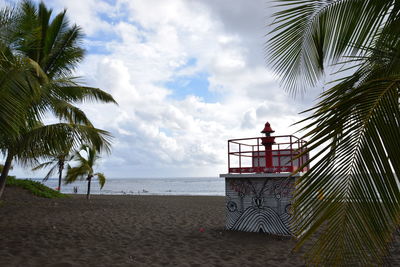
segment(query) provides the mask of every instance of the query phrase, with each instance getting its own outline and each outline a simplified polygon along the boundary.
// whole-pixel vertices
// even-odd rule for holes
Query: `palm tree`
[[[10,150],[10,144],[17,140],[17,136],[21,133],[19,131],[33,122],[32,112],[30,108],[33,102],[40,99],[41,91],[41,82],[46,79],[45,75],[34,61],[13,54],[10,48],[0,43],[0,104],[2,107],[0,110],[0,148],[2,153],[6,159],[1,172],[0,181],[0,197],[4,189],[7,176],[11,166],[14,152]],[[29,123],[27,118],[30,118]]]
[[[69,147],[76,147],[82,142],[93,144],[97,149],[110,148],[109,140],[110,134],[94,127],[83,111],[78,108],[73,104],[89,100],[116,103],[111,95],[99,89],[81,86],[71,74],[76,64],[82,60],[84,52],[79,46],[82,34],[78,26],[70,27],[65,16],[65,11],[59,14],[50,22],[51,13],[42,2],[37,9],[31,1],[23,1],[18,8],[13,12],[6,8],[0,11],[0,66],[0,104],[4,103],[4,107],[0,111],[0,129],[5,131],[0,131],[0,148],[6,159],[0,178],[0,196],[2,194],[9,169],[14,158],[23,164],[32,163],[38,158],[45,158],[53,154],[62,153]],[[44,126],[41,122],[49,112],[61,120],[58,124]]]
[[[20,3],[17,16],[15,29],[10,36],[12,42],[16,45],[15,49],[38,63],[50,79],[68,74],[75,68],[77,64],[83,60],[85,51],[81,46],[83,35],[81,28],[76,25],[70,25],[67,19],[65,10],[56,15],[52,19],[52,10],[47,8],[42,1],[38,6],[30,0],[25,0]]]
[[[311,169],[299,180],[294,199],[294,223],[299,240],[297,249],[313,236],[317,239],[305,255],[310,264],[323,265],[381,264],[386,256],[394,234],[400,223],[400,109],[399,105],[400,89],[400,0],[311,0],[307,1],[281,0],[280,10],[274,14],[275,21],[268,47],[269,60],[288,91],[295,94],[320,83],[327,71],[338,70],[333,76],[337,79],[320,95],[319,104],[307,111],[312,113],[303,122],[307,122],[305,137],[309,138],[308,151],[316,151],[310,161],[314,163]]]
[[[100,158],[96,149],[96,148],[86,145],[82,145],[81,150],[75,153],[74,157],[78,162],[78,167],[69,167],[65,179],[67,184],[74,182],[78,179],[84,180],[85,178],[88,182],[87,195],[87,199],[90,199],[90,194],[91,182],[92,178],[97,177],[101,188],[105,185],[106,178],[103,173],[95,173],[93,168],[95,167],[96,161]],[[86,158],[81,155],[81,151],[85,152]]]
[[[58,174],[58,185],[57,190],[61,192],[61,185],[63,173],[64,167],[65,169],[65,164],[72,160],[73,159],[73,155],[71,155],[71,148],[73,147],[69,147],[62,153],[50,155],[48,156],[50,157],[49,161],[41,163],[32,169],[34,171],[45,168],[50,167],[51,167],[47,174],[46,175],[43,180],[43,182],[47,181],[49,177],[53,175],[56,171]]]
[[[17,55],[14,55],[11,49],[0,42],[0,106],[2,107],[0,110],[0,133],[9,136],[18,133],[20,127],[24,126],[26,122],[26,118],[31,102],[40,98],[41,92],[40,84],[46,77],[36,62]],[[2,29],[0,25],[0,33]]]
[[[110,141],[111,135],[107,132],[90,126],[66,123],[60,123],[45,125],[37,121],[34,125],[22,129],[19,135],[10,137],[2,140],[4,143],[2,148],[3,152],[6,156],[6,160],[0,178],[0,197],[3,192],[12,161],[15,160],[22,166],[30,166],[36,163],[38,158],[49,159],[49,155],[53,155],[66,150],[70,147],[78,147],[83,142],[89,143],[94,147],[99,150],[110,152]]]

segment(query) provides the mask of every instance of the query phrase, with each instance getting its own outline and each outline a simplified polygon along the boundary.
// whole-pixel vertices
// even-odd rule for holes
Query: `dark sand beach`
[[[6,188],[0,207],[1,218],[0,223],[0,266],[304,266],[301,255],[292,253],[293,240],[283,240],[262,234],[224,231],[224,197],[148,196],[109,196],[93,195],[91,200],[87,201],[83,195],[74,195],[66,199],[46,199],[33,196],[18,188]]]

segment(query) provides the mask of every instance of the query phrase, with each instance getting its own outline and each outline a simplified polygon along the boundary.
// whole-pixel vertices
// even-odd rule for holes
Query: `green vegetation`
[[[17,179],[13,176],[9,176],[6,183],[7,186],[15,186],[20,187],[37,196],[47,198],[61,198],[68,197],[68,196],[50,188],[46,186],[41,183],[36,181]]]
[[[338,78],[332,83],[326,84],[316,106],[308,111],[311,115],[302,122],[307,124],[303,129],[306,133],[304,137],[309,139],[307,152],[311,152],[313,167],[298,181],[294,204],[294,222],[299,239],[298,248],[312,236],[317,239],[306,254],[308,264],[327,266],[356,266],[382,265],[400,221],[400,148],[400,6],[400,0],[334,0],[330,1],[320,0],[301,1],[297,0],[281,0],[280,11],[275,14],[268,51],[270,62],[291,94],[302,93],[308,88],[321,84],[329,71],[336,71],[333,77]],[[327,196],[322,200],[318,198],[321,194]]]
[[[89,144],[99,151],[110,152],[111,142],[111,134],[106,131],[95,128],[84,112],[75,105],[88,101],[97,101],[107,103],[116,103],[111,95],[97,88],[82,86],[73,75],[73,71],[82,60],[85,52],[81,46],[83,35],[81,29],[76,25],[71,26],[66,17],[66,11],[53,15],[51,10],[47,8],[43,2],[37,5],[28,0],[20,2],[16,9],[4,8],[0,10],[0,107],[0,149],[5,157],[4,167],[0,176],[0,198],[4,189],[7,177],[13,161],[16,161],[23,166],[37,165],[37,160],[48,160],[57,155],[63,155],[70,150],[78,148],[82,143]],[[58,119],[59,123],[45,125],[44,121],[49,116]]]

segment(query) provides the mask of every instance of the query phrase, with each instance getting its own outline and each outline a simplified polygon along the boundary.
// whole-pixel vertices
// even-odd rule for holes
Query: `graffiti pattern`
[[[253,232],[261,232],[275,235],[288,236],[292,235],[292,230],[290,224],[291,215],[290,210],[292,194],[294,189],[294,178],[281,177],[283,178],[252,178],[226,178],[227,213],[226,228],[230,230]]]

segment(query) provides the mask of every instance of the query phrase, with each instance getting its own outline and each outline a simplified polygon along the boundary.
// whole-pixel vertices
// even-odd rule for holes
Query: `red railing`
[[[275,136],[275,142],[268,150],[262,143],[262,137],[236,139],[228,140],[228,173],[272,173],[293,172],[308,161],[309,157],[308,153],[301,156],[298,156],[306,150],[306,142],[292,135],[286,135],[284,136]],[[272,165],[267,167],[267,157],[272,155]],[[308,170],[308,166],[304,166],[300,171],[304,172]]]

